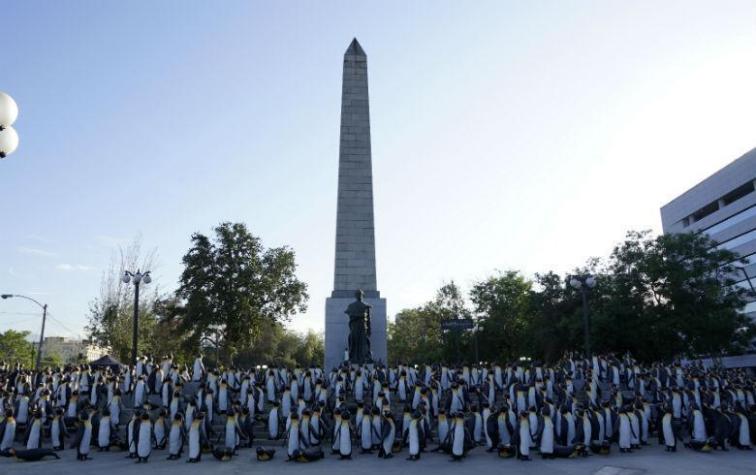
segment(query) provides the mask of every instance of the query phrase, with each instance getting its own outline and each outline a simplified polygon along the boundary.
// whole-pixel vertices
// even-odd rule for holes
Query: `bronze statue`
[[[348,348],[349,362],[352,364],[364,364],[372,361],[372,357],[370,349],[371,323],[370,314],[371,310],[371,306],[363,302],[364,294],[362,290],[357,290],[355,294],[356,301],[349,304],[345,312],[349,317],[349,327]]]

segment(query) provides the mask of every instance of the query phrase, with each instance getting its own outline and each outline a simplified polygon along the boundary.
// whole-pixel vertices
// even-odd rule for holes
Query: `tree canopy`
[[[584,267],[575,269],[571,274],[594,274],[598,285],[588,291],[591,344],[594,352],[630,352],[646,361],[672,358],[679,355],[696,356],[743,352],[754,335],[754,326],[742,312],[747,292],[738,286],[733,286],[736,266],[744,263],[736,254],[721,248],[704,234],[696,233],[652,236],[649,231],[628,233],[625,240],[616,246],[607,260],[591,259]],[[462,360],[506,361],[525,356],[554,362],[566,351],[582,350],[583,346],[583,312],[580,292],[567,285],[568,277],[549,271],[529,279],[516,270],[497,273],[472,284],[469,299],[477,325],[477,354],[474,350],[475,332],[466,333]],[[400,311],[389,329],[391,358],[427,361],[450,360],[442,356],[452,354],[451,342],[438,338],[439,316],[432,311],[432,301],[423,306]],[[463,306],[467,304],[458,289],[457,304]]]
[[[25,366],[33,365],[32,359],[33,345],[28,340],[30,333],[27,331],[17,331],[9,329],[0,334],[0,358],[7,363],[14,364],[19,363]]]
[[[306,284],[296,277],[295,252],[288,247],[264,248],[259,238],[251,234],[243,223],[224,222],[214,229],[214,239],[197,232],[191,238],[192,246],[183,258],[184,268],[176,295],[184,307],[176,309],[180,316],[180,327],[187,335],[189,347],[198,348],[204,339],[215,338],[221,349],[222,357],[228,362],[241,350],[250,347],[260,333],[264,324],[287,321],[294,314],[305,310],[308,297]]]

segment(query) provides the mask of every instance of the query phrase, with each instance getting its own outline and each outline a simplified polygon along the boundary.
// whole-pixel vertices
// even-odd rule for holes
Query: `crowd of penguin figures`
[[[85,365],[33,372],[18,366],[0,365],[0,454],[22,460],[58,458],[58,450],[75,450],[78,460],[87,461],[92,451],[122,450],[138,463],[146,463],[154,453],[163,453],[170,460],[202,461],[203,453],[228,461],[245,448],[257,447],[257,460],[271,460],[277,445],[289,460],[309,462],[323,458],[326,452],[347,460],[356,452],[387,458],[406,452],[409,460],[418,460],[423,453],[439,452],[461,461],[474,447],[498,457],[528,460],[535,451],[545,458],[567,458],[610,453],[616,444],[620,452],[630,452],[650,443],[653,437],[671,453],[681,446],[698,451],[750,449],[756,427],[755,378],[746,370],[713,368],[678,363],[642,365],[630,356],[595,356],[587,360],[567,355],[551,367],[532,362],[449,367],[441,365],[383,367],[345,365],[327,372],[317,367],[292,369],[267,367],[206,369],[200,356],[182,369],[169,358],[140,358],[135,366],[92,367]]]

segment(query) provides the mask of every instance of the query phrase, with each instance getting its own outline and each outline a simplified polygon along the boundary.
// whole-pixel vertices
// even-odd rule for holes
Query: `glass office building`
[[[693,187],[661,208],[662,227],[665,233],[704,231],[722,247],[735,252],[749,260],[733,277],[737,281],[736,285],[749,289],[751,284],[756,285],[756,149],[753,149]],[[748,303],[744,309],[745,313],[756,320],[756,300]]]

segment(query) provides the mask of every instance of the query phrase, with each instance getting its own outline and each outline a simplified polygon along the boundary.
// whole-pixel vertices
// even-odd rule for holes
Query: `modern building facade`
[[[750,289],[752,284],[756,287],[756,149],[753,149],[693,187],[661,208],[662,227],[665,233],[671,233],[701,231],[706,233],[717,242],[719,246],[737,253],[750,261],[733,276],[737,286]],[[744,312],[752,318],[756,318],[756,301],[751,301],[744,307]]]

